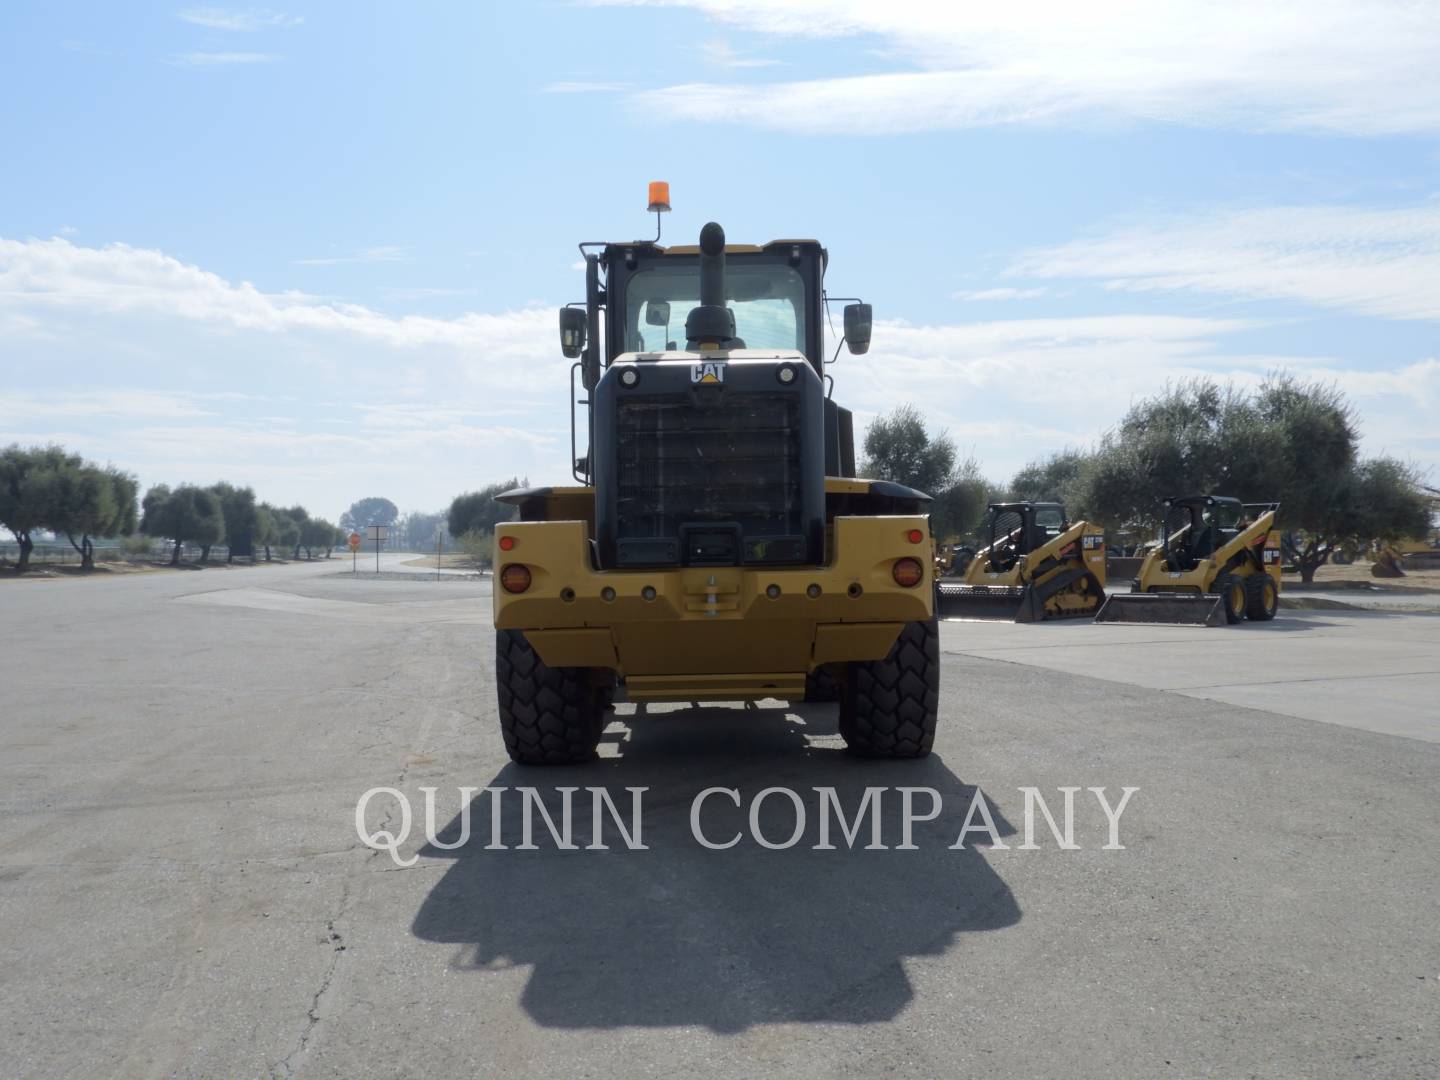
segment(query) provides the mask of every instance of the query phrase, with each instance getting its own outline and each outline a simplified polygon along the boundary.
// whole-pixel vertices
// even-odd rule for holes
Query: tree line
[[[186,542],[201,547],[201,562],[208,561],[211,548],[224,543],[228,548],[227,562],[263,549],[266,560],[272,559],[272,547],[292,551],[292,557],[328,555],[346,537],[332,522],[310,515],[303,506],[277,507],[257,500],[253,489],[220,482],[210,486],[157,484],[149,489],[137,507],[138,479],[110,465],[102,467],[56,445],[24,447],[14,443],[0,450],[0,525],[12,532],[18,547],[17,571],[28,569],[36,532],[43,531],[66,537],[80,555],[82,569],[94,568],[94,540],[139,535],[173,544],[169,565],[177,565]]]
[[[944,432],[930,437],[917,410],[906,405],[872,423],[865,440],[868,474],[905,483],[937,494],[935,532],[941,536],[963,536],[975,530],[983,519],[986,502],[1000,497],[1063,502],[1072,520],[1085,518],[1111,529],[1152,536],[1160,527],[1165,497],[1215,492],[1253,503],[1279,501],[1279,526],[1291,537],[1297,568],[1305,582],[1340,548],[1427,534],[1431,525],[1423,477],[1412,465],[1390,456],[1361,457],[1356,411],[1338,388],[1277,373],[1250,392],[1202,378],[1181,382],[1137,403],[1092,446],[1064,450],[1030,462],[1004,486],[986,483],[973,461],[958,462],[953,442]]]

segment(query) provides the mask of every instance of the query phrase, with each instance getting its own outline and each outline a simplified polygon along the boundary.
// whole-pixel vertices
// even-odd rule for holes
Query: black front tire
[[[1245,617],[1248,595],[1245,579],[1237,575],[1227,574],[1216,582],[1213,587],[1213,593],[1219,596],[1222,602],[1227,624],[1238,624]]]
[[[579,764],[593,759],[606,722],[605,696],[601,687],[595,686],[588,668],[556,668],[545,665],[520,630],[496,630],[496,679],[501,729],[509,757],[516,762],[529,765]]]
[[[938,718],[940,658],[937,621],[933,618],[904,625],[889,655],[884,660],[848,663],[842,687],[839,730],[850,753],[871,758],[922,758],[932,751]]]

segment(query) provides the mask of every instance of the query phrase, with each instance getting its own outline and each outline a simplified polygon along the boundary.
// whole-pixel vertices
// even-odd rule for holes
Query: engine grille
[[[801,491],[801,433],[798,395],[786,393],[737,393],[726,391],[713,403],[696,404],[691,396],[626,397],[619,403],[616,421],[618,537],[625,538],[678,538],[683,527],[725,522],[738,524],[745,541],[746,561],[772,561],[766,553],[766,538],[793,540],[803,533]],[[791,544],[773,544],[775,552],[795,550]]]

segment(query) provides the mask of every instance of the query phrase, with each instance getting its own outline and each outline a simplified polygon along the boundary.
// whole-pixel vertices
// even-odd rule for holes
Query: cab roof
[[[776,239],[761,245],[727,243],[724,250],[727,255],[768,254],[782,253],[789,249],[805,248],[819,251],[823,264],[828,264],[828,251],[815,239]],[[609,242],[604,245],[606,258],[618,251],[638,252],[643,251],[650,254],[684,256],[697,256],[701,253],[698,244],[663,246],[647,240]]]

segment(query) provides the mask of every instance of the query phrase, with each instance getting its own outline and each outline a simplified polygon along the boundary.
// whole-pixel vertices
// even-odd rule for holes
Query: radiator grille
[[[619,404],[616,424],[618,537],[623,538],[676,537],[682,525],[715,522],[738,522],[746,538],[790,536],[803,533],[801,493],[801,439],[798,395],[725,392],[716,403],[697,405],[690,395],[671,397],[627,397]]]

